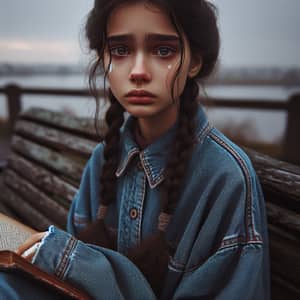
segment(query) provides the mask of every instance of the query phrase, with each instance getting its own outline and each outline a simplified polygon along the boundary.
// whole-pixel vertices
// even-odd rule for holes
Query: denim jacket
[[[182,187],[180,198],[166,233],[168,242],[176,249],[170,260],[161,299],[189,299],[250,300],[269,299],[269,262],[267,229],[263,196],[259,182],[249,159],[242,150],[209,124],[203,109],[200,106],[197,115],[197,127],[192,155]],[[121,159],[116,174],[118,178],[116,203],[111,205],[105,220],[108,227],[118,233],[118,252],[78,241],[75,235],[89,222],[95,219],[99,205],[99,185],[103,159],[103,144],[97,144],[84,170],[80,186],[70,209],[67,227],[68,233],[51,225],[49,230],[33,260],[37,266],[85,290],[95,299],[123,299],[138,300],[156,299],[146,279],[139,270],[125,255],[127,250],[157,230],[158,217],[160,210],[159,193],[161,184],[164,179],[164,170],[176,128],[176,124],[157,140],[141,152],[134,140],[131,128],[133,120],[128,118],[121,136]]]

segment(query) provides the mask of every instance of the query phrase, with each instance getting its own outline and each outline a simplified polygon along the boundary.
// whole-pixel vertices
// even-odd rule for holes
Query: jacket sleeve
[[[41,245],[32,262],[45,271],[56,276],[61,279],[69,282],[80,289],[87,291],[93,299],[129,299],[133,300],[148,299],[156,299],[150,286],[144,277],[134,264],[124,256],[114,251],[100,247],[84,243],[76,239],[72,235],[53,226],[50,226],[48,233],[41,243]]]
[[[189,299],[246,300],[266,300],[270,299],[269,274],[269,257],[267,231],[263,197],[260,185],[254,174],[252,177],[252,193],[255,228],[254,235],[247,237],[240,235],[225,235],[219,247],[206,256],[200,258],[201,249],[206,246],[211,235],[215,236],[213,233],[213,226],[201,226],[207,229],[206,235],[206,240],[203,240],[203,231],[196,236],[185,264],[181,263],[180,259],[182,256],[172,258],[169,264],[168,274],[162,299]],[[231,215],[227,209],[227,220],[231,220],[237,218],[236,212]],[[222,230],[226,231],[226,222],[220,222]],[[224,202],[226,200],[223,195],[220,202]],[[235,211],[240,213],[241,210],[239,206]],[[229,187],[233,190],[233,185]],[[217,211],[213,211],[215,216]],[[231,194],[230,198],[235,197]]]

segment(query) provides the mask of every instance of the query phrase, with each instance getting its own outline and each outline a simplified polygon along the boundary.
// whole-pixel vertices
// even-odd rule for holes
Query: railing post
[[[10,84],[5,87],[5,91],[7,98],[9,117],[9,130],[11,134],[13,131],[16,119],[21,110],[21,94],[22,90],[19,86],[14,84]]]
[[[288,105],[288,117],[285,137],[284,152],[284,159],[289,162],[300,165],[300,93],[292,96],[289,100]]]

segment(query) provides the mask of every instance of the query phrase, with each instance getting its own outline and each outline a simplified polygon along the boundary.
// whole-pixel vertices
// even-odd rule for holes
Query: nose
[[[147,65],[147,61],[146,57],[142,53],[138,53],[134,59],[133,65],[130,73],[129,78],[131,82],[137,84],[146,83],[150,81],[151,79],[151,75],[149,69]]]

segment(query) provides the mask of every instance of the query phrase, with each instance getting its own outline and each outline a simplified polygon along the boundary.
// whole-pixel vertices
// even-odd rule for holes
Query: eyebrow
[[[146,40],[149,41],[161,41],[159,42],[174,41],[179,42],[180,38],[176,35],[157,34],[150,33],[152,34],[146,34]],[[107,38],[108,43],[119,42],[134,41],[134,35],[130,34],[123,34],[119,35],[112,35]]]

